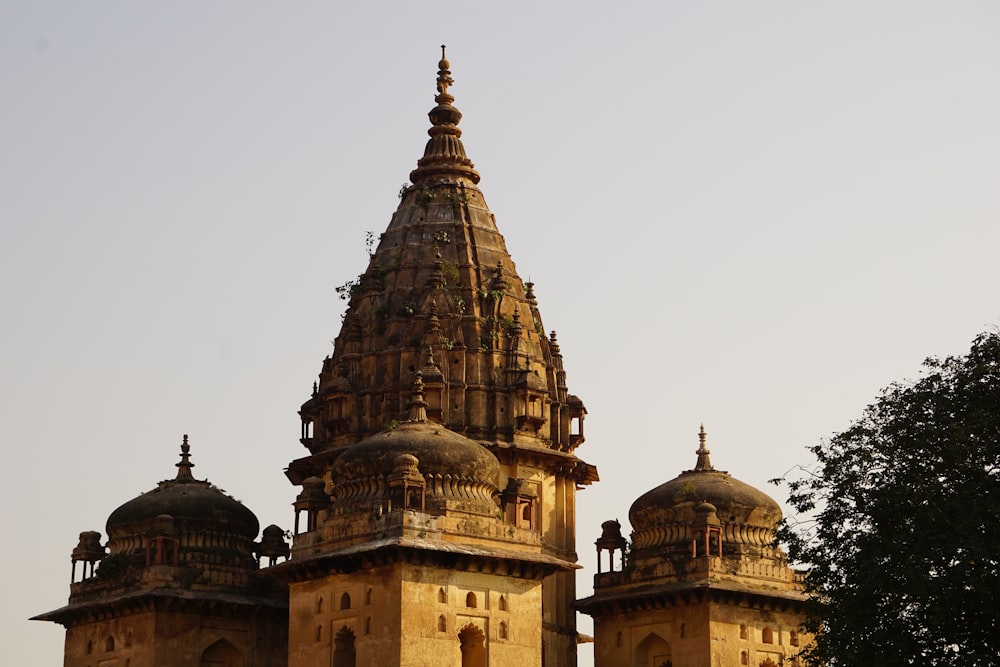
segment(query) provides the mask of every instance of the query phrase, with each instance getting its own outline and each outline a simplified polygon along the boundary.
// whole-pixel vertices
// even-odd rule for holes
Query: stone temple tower
[[[289,664],[502,664],[568,666],[576,664],[575,587],[575,492],[598,479],[596,469],[574,455],[584,440],[585,405],[569,391],[555,332],[546,335],[532,283],[522,283],[478,184],[481,178],[466,153],[458,126],[461,115],[449,90],[453,82],[442,48],[428,143],[365,272],[341,288],[350,303],[331,355],[325,359],[310,398],[301,406],[302,442],[309,454],[290,463],[286,474],[301,490],[295,504],[297,520],[291,560],[277,567],[290,579]]]

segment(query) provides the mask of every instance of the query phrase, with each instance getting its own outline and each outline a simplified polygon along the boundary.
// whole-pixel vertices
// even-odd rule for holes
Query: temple
[[[449,63],[442,47],[428,141],[364,272],[336,290],[349,303],[339,332],[300,411],[303,455],[291,461],[284,474],[295,488],[289,531],[269,525],[257,543],[258,522],[251,511],[207,482],[194,479],[186,435],[176,477],[116,509],[107,520],[107,544],[96,531],[85,531],[72,555],[73,575],[69,605],[36,617],[66,626],[66,666],[302,667],[316,665],[425,665],[574,667],[577,663],[577,608],[595,617],[597,664],[638,666],[767,664],[790,657],[799,615],[802,597],[782,553],[770,543],[780,512],[773,500],[712,467],[703,437],[696,468],[638,499],[631,510],[632,541],[625,540],[617,522],[605,522],[597,556],[610,562],[595,578],[595,595],[577,603],[576,493],[598,481],[597,469],[576,454],[584,441],[584,401],[571,393],[556,333],[544,327],[534,284],[521,279],[479,185],[480,177],[463,144]],[[743,631],[760,639],[741,644]]]

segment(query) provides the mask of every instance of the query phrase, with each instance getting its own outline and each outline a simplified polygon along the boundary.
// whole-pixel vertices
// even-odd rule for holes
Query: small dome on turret
[[[427,420],[421,375],[418,370],[413,385],[413,397],[410,402],[410,418],[381,433],[366,438],[346,448],[333,465],[334,511],[349,511],[357,507],[367,508],[382,496],[381,480],[402,468],[417,472],[427,480],[427,498],[430,509],[449,499],[462,501],[468,510],[486,513],[494,512],[497,506],[494,497],[498,492],[500,469],[499,461],[487,448],[439,424]]]
[[[123,504],[112,512],[106,523],[110,555],[134,556],[139,562],[153,537],[183,536],[180,561],[216,563],[224,567],[256,569],[252,554],[254,540],[259,532],[259,521],[252,511],[207,481],[195,479],[192,475],[188,440],[185,434],[176,477],[159,483],[157,487]]]
[[[227,532],[235,533],[253,539],[258,535],[259,523],[252,511],[208,482],[194,479],[190,470],[195,466],[188,460],[190,447],[185,434],[182,446],[182,461],[177,464],[178,472],[176,477],[159,483],[157,487],[125,503],[112,512],[107,521],[106,527],[109,538],[113,539],[134,531],[153,527],[165,514],[176,522],[195,521],[208,527],[213,524]]]
[[[629,509],[629,518],[633,528],[633,538],[636,548],[663,547],[673,544],[686,545],[689,537],[684,527],[689,526],[698,518],[715,514],[722,523],[734,527],[727,533],[731,543],[740,542],[761,546],[770,544],[782,515],[780,507],[775,500],[763,492],[712,466],[706,444],[706,435],[703,426],[699,434],[700,442],[697,464],[693,470],[689,470],[640,496]]]

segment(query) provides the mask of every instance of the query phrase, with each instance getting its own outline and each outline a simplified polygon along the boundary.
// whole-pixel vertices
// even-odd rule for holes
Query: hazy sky
[[[694,465],[698,426],[704,421],[715,465],[783,500],[786,493],[765,481],[809,460],[805,447],[844,429],[889,382],[915,377],[924,356],[962,353],[976,334],[1000,322],[1000,85],[1000,4],[993,2],[796,2],[500,3],[20,2],[0,1],[0,407],[9,477],[2,487],[5,593],[0,608],[0,662],[21,665],[61,665],[63,629],[26,618],[63,605],[69,594],[70,552],[82,530],[101,530],[112,509],[174,474],[181,436],[190,433],[195,472],[249,505],[264,524],[291,527],[294,492],[281,470],[301,455],[298,412],[337,333],[344,304],[333,289],[365,268],[365,231],[383,231],[425,143],[440,43],[447,43],[466,148],[483,177],[481,185],[522,278],[534,280],[544,326],[558,331],[570,385],[589,409],[581,457],[599,467],[602,481],[579,495],[580,597],[589,593],[600,521],[626,517],[635,497]]]

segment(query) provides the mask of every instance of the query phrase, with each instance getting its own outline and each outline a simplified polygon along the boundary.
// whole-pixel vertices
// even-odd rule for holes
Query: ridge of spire
[[[454,83],[450,69],[450,64],[445,55],[445,45],[441,45],[442,57],[438,64],[439,69],[436,83],[437,91],[435,98],[436,106],[427,114],[432,124],[428,131],[430,138],[426,145],[423,156],[417,162],[417,168],[410,173],[411,182],[416,185],[436,180],[446,180],[450,178],[466,178],[474,184],[479,182],[480,176],[467,156],[461,138],[462,131],[457,127],[462,117],[461,113],[453,104],[455,97],[448,92],[448,88]]]

